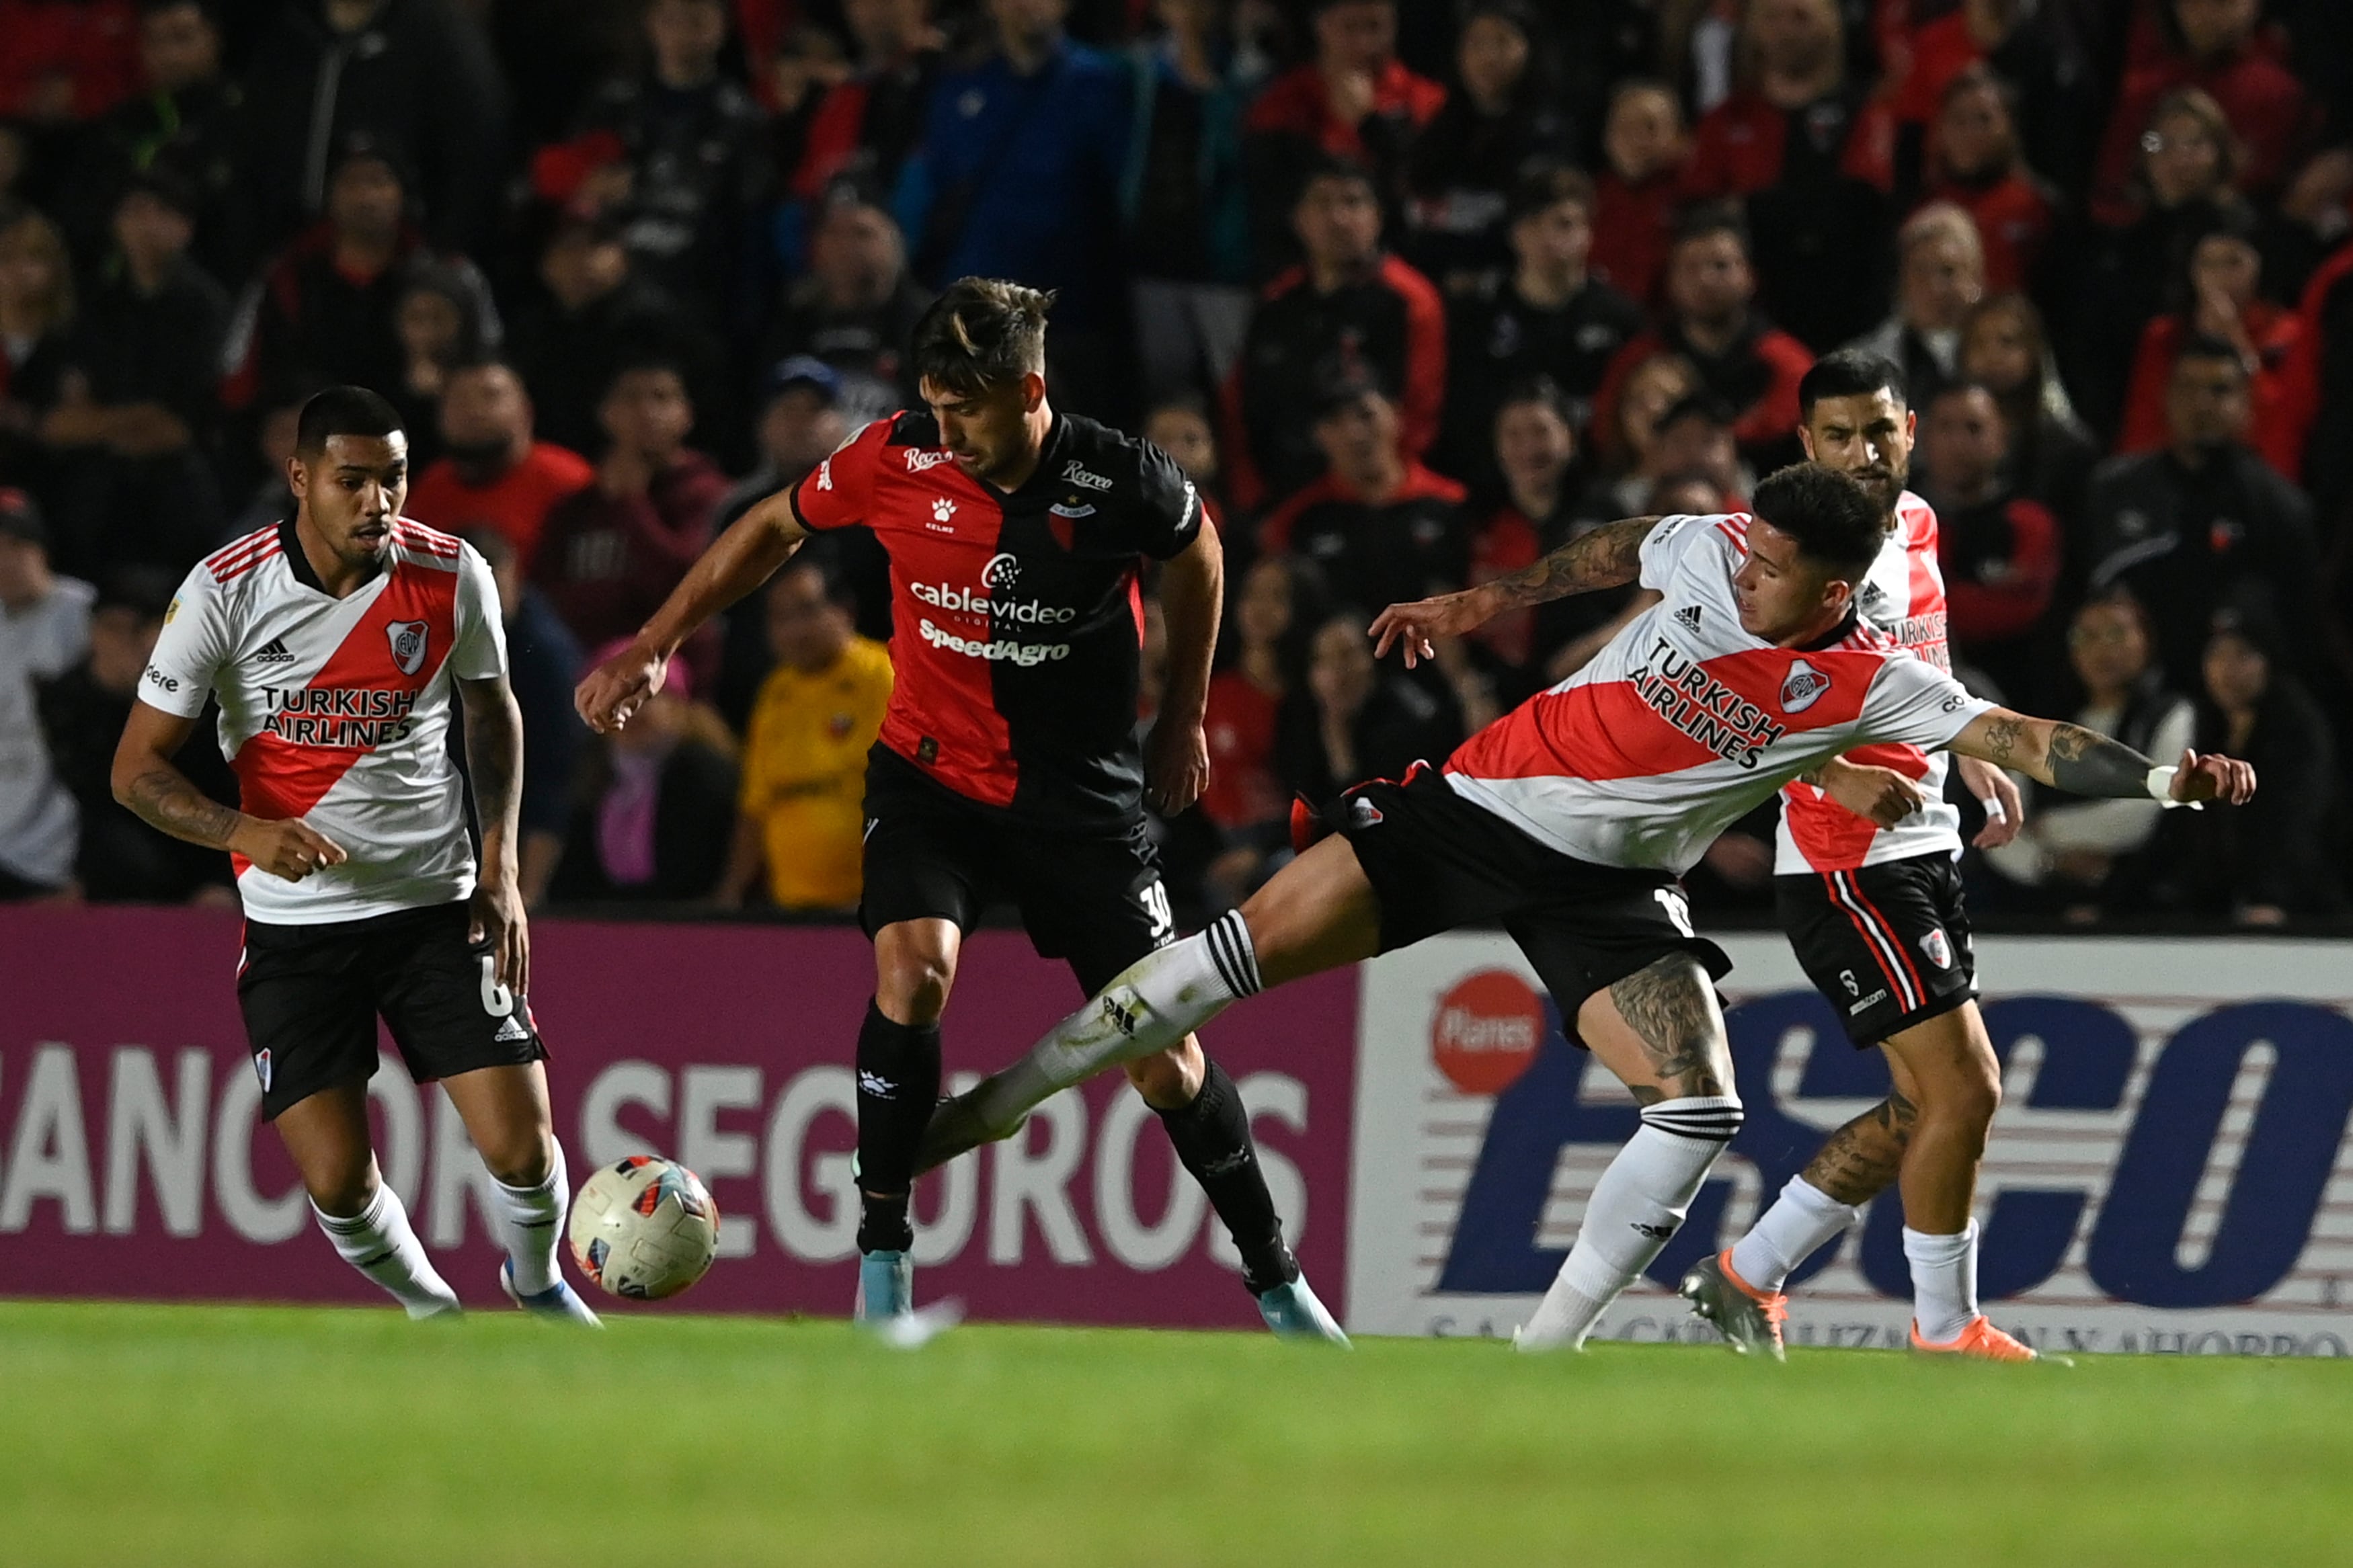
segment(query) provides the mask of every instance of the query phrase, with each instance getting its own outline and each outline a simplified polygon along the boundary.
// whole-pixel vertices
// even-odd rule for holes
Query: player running
[[[1202,719],[1222,595],[1222,550],[1191,483],[1159,447],[1050,406],[1043,370],[1048,295],[1008,282],[966,279],[952,286],[916,323],[912,353],[927,408],[870,423],[803,480],[755,506],[715,542],[628,647],[582,680],[575,705],[593,729],[616,728],[646,699],[685,637],[770,576],[810,532],[868,524],[892,557],[896,683],[867,773],[862,923],[874,942],[878,984],[857,1044],[861,1320],[884,1320],[912,1311],[910,1196],[915,1152],[941,1088],[940,1021],[955,979],[962,935],[994,900],[1014,902],[1039,954],[1064,958],[1090,993],[1176,934],[1142,805],[1179,812],[1197,799],[1208,776]],[[1279,1333],[1345,1342],[1285,1244],[1236,1086],[1187,1034],[1130,1063],[1130,1075],[1229,1230],[1265,1321]],[[1134,742],[1143,609],[1138,576],[1145,557],[1161,560],[1169,646],[1168,690],[1144,755]]]
[[[1784,790],[1775,880],[1777,911],[1803,970],[1840,1016],[1856,1048],[1882,1047],[1894,1081],[1888,1098],[1840,1129],[1735,1246],[1693,1267],[1680,1286],[1698,1314],[1719,1326],[1735,1349],[1782,1357],[1783,1283],[1802,1260],[1856,1223],[1862,1205],[1899,1182],[1915,1305],[1910,1342],[1916,1350],[2007,1361],[2033,1360],[2033,1351],[1995,1326],[1978,1308],[1974,1203],[1977,1172],[2000,1094],[2000,1068],[1977,1005],[1973,951],[1959,872],[1959,812],[1946,800],[1946,754],[1910,747],[1875,747],[1837,761]],[[1801,438],[1810,458],[1850,473],[1883,505],[1889,536],[1861,592],[1862,616],[1932,665],[1950,669],[1936,513],[1905,488],[1915,426],[1901,372],[1884,358],[1847,351],[1819,361],[1800,383]],[[2022,826],[2022,804],[2008,774],[1976,759],[1958,760],[1963,784],[1988,807],[1981,848],[2007,842]]]
[[[2255,782],[2245,763],[2192,754],[2168,769],[2091,731],[1995,708],[1860,622],[1854,599],[1884,541],[1881,505],[1848,476],[1810,463],[1781,471],[1758,487],[1753,516],[1643,518],[1601,527],[1519,573],[1462,593],[1387,609],[1373,624],[1380,652],[1401,642],[1410,661],[1506,608],[1632,578],[1663,595],[1577,673],[1470,738],[1443,767],[1348,790],[1330,816],[1335,830],[1202,934],[1145,957],[1009,1068],[944,1105],[926,1141],[926,1162],[1011,1132],[1033,1105],[1107,1066],[1158,1048],[1261,988],[1386,952],[1467,922],[1501,922],[1546,984],[1572,1038],[1595,1053],[1641,1102],[1641,1126],[1598,1182],[1560,1274],[1514,1342],[1526,1350],[1579,1345],[1608,1304],[1656,1258],[1743,1118],[1712,980],[1730,968],[1721,950],[1694,933],[1676,879],[1720,832],[1793,777],[1862,745],[1942,747],[2020,769],[2054,787],[2092,795],[2245,800]]]
[[[162,832],[231,853],[247,920],[237,984],[262,1100],[300,1173],[321,1226],[343,1258],[420,1318],[459,1310],[459,1300],[426,1255],[397,1194],[383,1181],[370,1142],[365,1086],[378,1066],[377,1017],[387,1023],[413,1079],[441,1081],[494,1182],[503,1290],[526,1310],[595,1326],[597,1318],[560,1276],[556,1254],[569,1192],[563,1151],[553,1131],[541,1040],[528,1005],[529,942],[517,871],[522,735],[491,571],[471,547],[400,517],[409,477],[406,438],[398,414],[377,395],[348,385],[320,392],[302,406],[288,475],[294,517],[236,541],[192,569],[171,605],[112,765],[114,796]],[[241,812],[206,799],[174,764],[209,693],[220,700],[219,742],[239,780]],[[463,709],[467,759],[481,829],[480,876],[468,836],[463,784],[447,749],[453,694]]]

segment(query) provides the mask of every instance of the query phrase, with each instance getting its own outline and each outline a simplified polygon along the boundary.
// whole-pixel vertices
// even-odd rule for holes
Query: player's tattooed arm
[[[1519,571],[1471,588],[1412,603],[1392,605],[1380,613],[1370,627],[1378,658],[1401,643],[1408,667],[1435,656],[1430,638],[1460,637],[1498,616],[1575,594],[1629,584],[1639,578],[1641,545],[1663,519],[1649,515],[1595,527]]]
[[[242,817],[238,811],[202,795],[178,768],[168,763],[136,773],[118,793],[118,800],[152,826],[178,838],[207,847],[226,849]]]
[[[1802,1173],[1808,1184],[1839,1202],[1853,1205],[1866,1202],[1894,1184],[1917,1121],[1917,1108],[1900,1092],[1892,1090],[1885,1100],[1838,1129]]]
[[[1678,954],[1659,960],[1609,987],[1609,998],[1639,1041],[1652,1082],[1629,1084],[1638,1100],[1648,1105],[1662,1099],[1726,1095],[1732,1081],[1727,1042],[1708,978],[1694,959]]]
[[[463,710],[467,766],[481,834],[481,868],[470,910],[472,940],[486,945],[492,958],[497,980],[519,994],[529,991],[529,942],[520,877],[520,796],[524,758],[521,710],[504,675],[457,682]]]
[[[1952,752],[2021,771],[2043,784],[2078,795],[2128,799],[2147,794],[2154,761],[2129,747],[2076,724],[2027,717],[1998,707],[1982,713],[1949,743]],[[2221,754],[2184,752],[2168,786],[2171,799],[2186,804],[2211,801],[2242,804],[2253,797],[2256,782],[2253,767]]]
[[[205,847],[234,851],[268,873],[293,882],[348,858],[342,847],[299,819],[259,820],[206,797],[172,761],[190,738],[195,721],[135,701],[113,761],[111,781],[114,799],[159,831]]]

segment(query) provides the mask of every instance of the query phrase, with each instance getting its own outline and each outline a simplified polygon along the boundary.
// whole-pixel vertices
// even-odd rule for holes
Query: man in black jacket
[[[2248,448],[2244,438],[2251,418],[2248,372],[2233,344],[2200,336],[2187,342],[2175,363],[2167,399],[2170,445],[2162,452],[2114,458],[2095,472],[2087,500],[2083,552],[2094,594],[2122,584],[2149,607],[2163,669],[2176,683],[2194,680],[2213,614],[2224,605],[2265,601],[2282,624],[2297,672],[2317,681],[2324,676],[2324,610],[2319,593],[2322,575],[2308,499]]]

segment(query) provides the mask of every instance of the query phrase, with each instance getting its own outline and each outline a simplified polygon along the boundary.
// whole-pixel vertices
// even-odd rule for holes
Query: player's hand
[[[1964,786],[1987,807],[1985,823],[1971,843],[1981,850],[2001,847],[2014,840],[2024,827],[2025,815],[2022,794],[2006,770],[1978,758],[1955,758]]]
[[[1891,829],[1924,807],[1926,796],[1916,780],[1890,768],[1856,764],[1835,759],[1820,769],[1820,786],[1832,801],[1857,816]]]
[[[1172,817],[1189,808],[1205,791],[1210,773],[1205,730],[1199,722],[1185,723],[1163,719],[1155,722],[1146,742],[1146,800],[1153,809],[1164,817]]]
[[[1388,605],[1372,623],[1369,631],[1375,642],[1375,658],[1385,658],[1393,647],[1402,646],[1407,668],[1416,668],[1420,660],[1436,658],[1432,638],[1460,637],[1491,619],[1495,611],[1483,588],[1472,588],[1420,601]]]
[[[2245,804],[2253,798],[2256,789],[2256,774],[2252,765],[2218,753],[2200,754],[2185,749],[2170,785],[2173,799],[2187,803],[2215,801],[2235,805]]]
[[[266,820],[246,817],[230,836],[227,847],[269,874],[297,883],[324,867],[343,864],[349,858],[343,847],[299,819]]]
[[[607,735],[622,728],[628,721],[664,684],[669,658],[632,644],[585,676],[575,689],[575,710],[592,731]]]
[[[486,879],[479,882],[470,906],[470,941],[478,946],[486,946],[492,958],[494,979],[519,997],[528,993],[530,959],[527,917],[520,889],[512,880]]]

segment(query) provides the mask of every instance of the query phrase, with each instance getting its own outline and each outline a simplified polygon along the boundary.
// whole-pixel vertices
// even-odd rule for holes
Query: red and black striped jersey
[[[1033,477],[1009,493],[965,472],[942,446],[935,420],[926,412],[907,412],[869,424],[792,489],[795,517],[812,531],[866,524],[891,556],[895,682],[879,742],[959,795],[1048,826],[1126,825],[1142,815],[1142,761],[1135,733],[1144,612],[1139,576],[1144,557],[1167,559],[1191,546],[1203,522],[1196,487],[1161,448],[1080,416],[1057,415]]]

